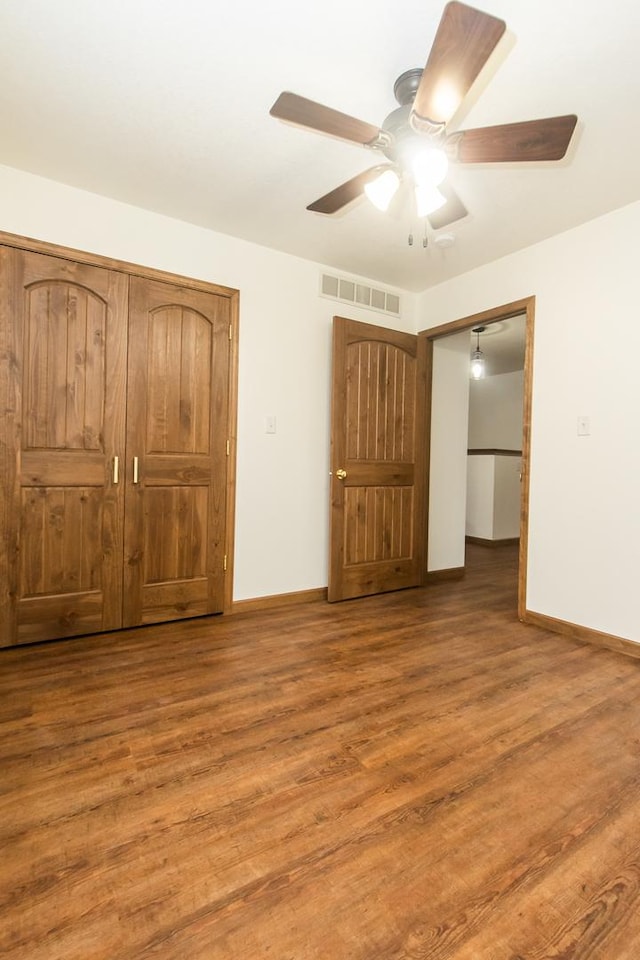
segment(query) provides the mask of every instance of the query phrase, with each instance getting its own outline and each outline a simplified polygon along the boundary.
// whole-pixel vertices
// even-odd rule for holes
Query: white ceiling
[[[526,319],[524,314],[518,316],[486,325],[484,330],[478,337],[474,332],[469,332],[470,342],[470,353],[475,350],[477,342],[485,357],[485,376],[492,376],[516,371],[524,369],[525,349]]]
[[[89,190],[409,290],[420,290],[635,200],[640,196],[639,68],[640,6],[636,0],[477,0],[480,8],[507,21],[507,32],[449,128],[453,130],[576,112],[580,121],[567,157],[559,163],[457,166],[449,175],[470,216],[446,229],[457,239],[452,249],[423,248],[421,226],[406,216],[381,214],[362,198],[334,218],[306,212],[306,205],[377,161],[371,151],[281,123],[269,117],[269,109],[282,89],[295,92],[377,125],[396,106],[392,84],[402,71],[424,65],[443,9],[442,0],[325,0],[321,3],[193,0],[3,0],[0,4],[0,162]],[[416,244],[406,244],[410,228],[416,233]]]

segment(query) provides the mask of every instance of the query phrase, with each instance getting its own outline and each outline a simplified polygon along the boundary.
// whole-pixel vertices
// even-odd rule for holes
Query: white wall
[[[423,293],[420,297],[419,326],[427,328],[528,296],[536,295],[534,346],[527,607],[531,610],[628,639],[640,642],[640,609],[636,598],[640,563],[640,447],[637,424],[640,405],[638,292],[637,288],[640,203],[635,203]],[[577,416],[590,417],[591,436],[577,437]]]
[[[495,457],[491,455],[473,455],[467,457],[466,523],[465,530],[466,535],[483,539],[490,540],[494,538],[494,498],[495,476]]]
[[[487,540],[501,540],[517,538],[519,534],[520,518],[520,479],[521,457],[488,454],[474,455],[467,456],[466,535]]]
[[[237,472],[235,598],[240,599],[313,588],[327,584],[330,361],[332,316],[337,312],[355,319],[416,332],[415,296],[403,292],[404,315],[402,321],[367,310],[353,308],[319,297],[319,265],[5,167],[0,167],[0,230],[50,242],[240,289],[239,399]],[[265,435],[265,416],[277,416],[277,435]]]
[[[523,379],[524,375],[523,370],[490,376],[476,381],[470,381],[469,390],[469,449],[491,448],[517,450],[522,448]]]
[[[465,528],[467,449],[469,396],[469,334],[464,332],[434,341],[430,469],[428,571],[463,567],[465,560]]]

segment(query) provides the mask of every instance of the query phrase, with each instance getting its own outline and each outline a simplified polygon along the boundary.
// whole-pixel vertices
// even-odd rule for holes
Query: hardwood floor
[[[515,548],[472,548],[466,580],[335,605],[322,604],[157,626],[0,653],[0,957],[22,960],[418,960],[636,960],[640,954],[640,662],[520,624],[516,618]]]

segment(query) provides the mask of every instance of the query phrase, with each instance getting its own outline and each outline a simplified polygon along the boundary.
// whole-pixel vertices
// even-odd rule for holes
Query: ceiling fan
[[[355,176],[309,205],[307,210],[332,215],[364,193],[381,209],[386,209],[402,180],[410,180],[414,185],[418,215],[427,217],[434,230],[463,218],[468,213],[462,202],[445,180],[449,161],[461,163],[504,163],[560,160],[565,154],[578,119],[574,114],[465,130],[448,133],[447,126],[505,31],[506,22],[455,0],[446,4],[425,68],[407,70],[395,81],[394,94],[399,105],[378,127],[291,92],[283,92],[272,106],[269,114],[281,120],[367,147],[384,156],[388,162],[376,165]]]

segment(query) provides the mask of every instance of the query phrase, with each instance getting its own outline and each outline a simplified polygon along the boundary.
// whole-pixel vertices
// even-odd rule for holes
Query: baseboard
[[[441,569],[441,570],[428,571],[426,575],[425,582],[426,583],[442,582],[463,579],[465,575],[465,566],[462,567]]]
[[[465,536],[465,542],[491,547],[498,547],[508,545],[514,545],[519,543],[519,537],[499,539],[488,539],[471,536]]]
[[[582,642],[606,648],[635,658],[640,659],[640,644],[632,641],[559,619],[531,611],[526,610],[523,622],[538,626],[569,637]]]
[[[327,601],[327,587],[322,587],[301,591],[253,598],[233,602],[231,610],[232,614],[236,613],[262,611],[284,606],[290,606],[317,601]]]

